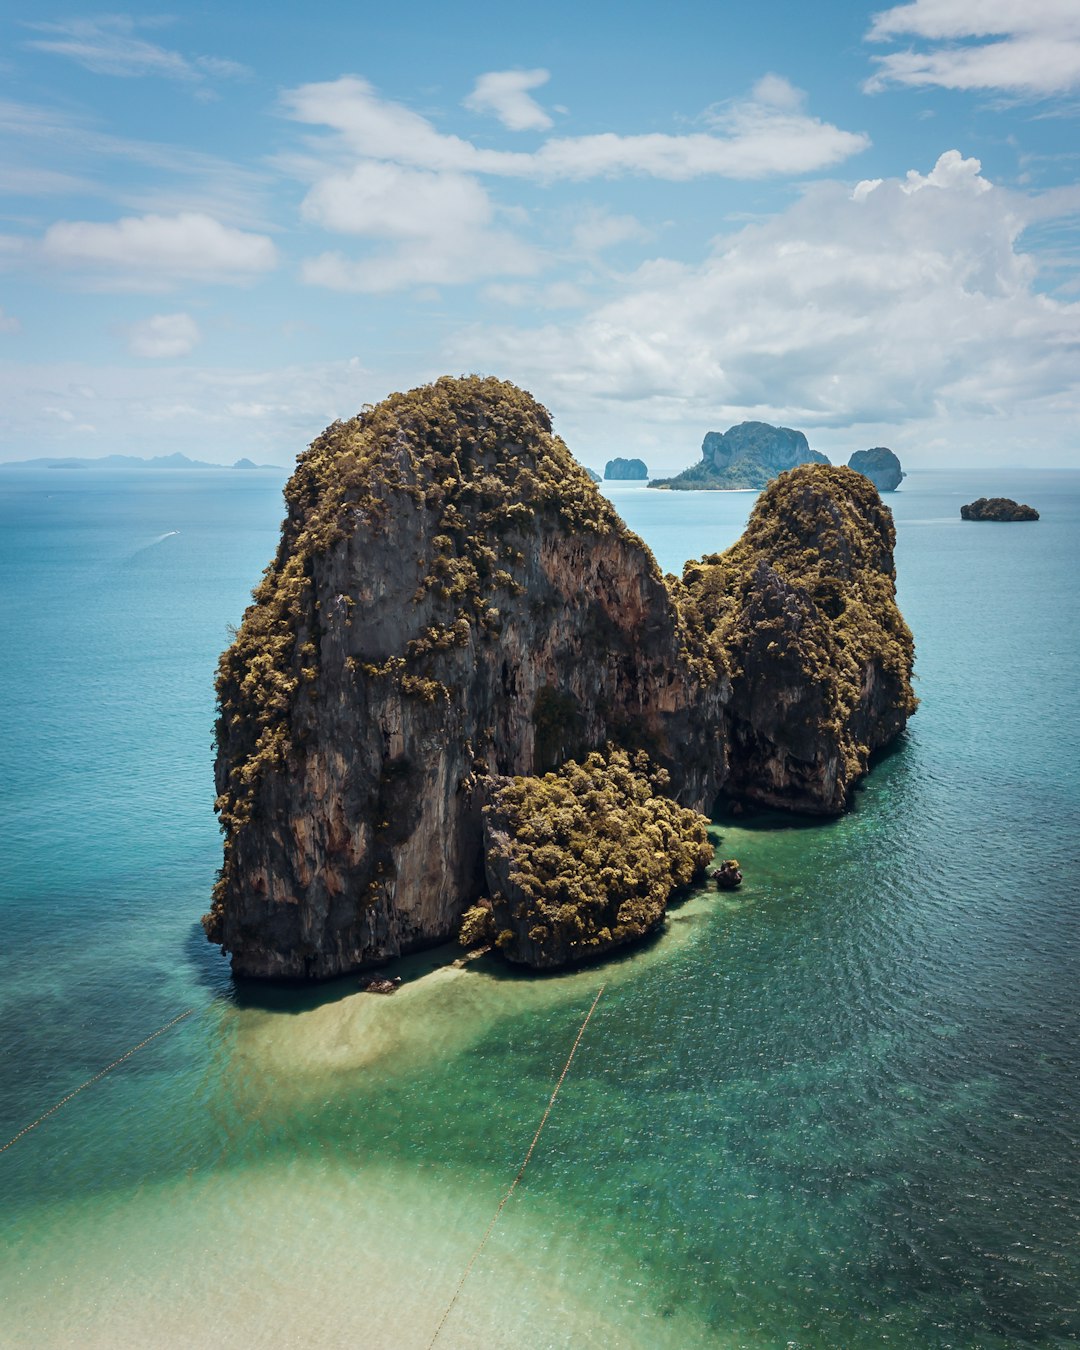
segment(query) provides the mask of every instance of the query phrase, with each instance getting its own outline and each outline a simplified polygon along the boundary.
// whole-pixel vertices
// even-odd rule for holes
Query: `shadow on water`
[[[446,943],[391,960],[381,965],[322,980],[298,979],[257,979],[229,974],[230,998],[237,1008],[296,1015],[309,1012],[354,996],[364,980],[372,976],[391,979],[400,978],[403,984],[414,982],[449,966],[463,954],[457,943]],[[388,997],[374,993],[371,997]]]
[[[196,983],[216,996],[233,1002],[235,997],[234,984],[227,958],[222,955],[219,948],[209,942],[199,921],[194,921],[189,927],[183,942],[184,957]]]

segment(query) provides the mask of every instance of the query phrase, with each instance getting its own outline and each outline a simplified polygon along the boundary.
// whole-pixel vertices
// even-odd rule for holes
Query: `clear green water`
[[[407,984],[391,1000],[358,994],[349,979],[306,992],[237,987],[197,928],[218,859],[209,768],[213,662],[277,538],[280,483],[248,474],[50,473],[0,477],[3,697],[0,1042],[0,1143],[178,1011],[197,1011],[0,1155],[0,1344],[16,1346],[424,1346],[522,1156],[595,989],[607,986],[534,1158],[444,1329],[439,1346],[814,1347],[1003,1347],[1069,1345],[1080,1335],[1080,1185],[1077,1180],[1080,731],[1076,703],[1080,474],[913,475],[895,496],[901,600],[918,642],[921,707],[902,746],[879,765],[845,820],[811,826],[776,817],[720,823],[723,853],[740,857],[748,878],[738,897],[694,896],[653,943],[605,966],[545,979],[512,976],[493,964],[451,971],[437,952],[400,963]],[[748,494],[659,494],[619,487],[610,494],[668,569],[735,538],[754,498]],[[1043,510],[1038,526],[961,525],[960,501],[1005,492]]]

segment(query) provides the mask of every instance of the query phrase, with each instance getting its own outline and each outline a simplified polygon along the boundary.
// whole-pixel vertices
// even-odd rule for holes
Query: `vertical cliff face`
[[[322,978],[453,936],[464,910],[486,891],[482,812],[496,779],[542,774],[605,744],[646,752],[681,806],[709,811],[719,791],[814,811],[840,811],[871,750],[896,735],[911,710],[911,641],[893,600],[891,519],[869,481],[848,470],[809,466],[784,475],[761,496],[744,539],[726,554],[702,560],[671,586],[551,428],[545,409],[512,385],[474,378],[438,381],[331,426],[301,457],[286,490],[288,511],[278,552],[219,667],[216,777],[225,859],[205,929],[231,954],[237,974]]]
[[[812,813],[832,814],[843,810],[853,785],[867,770],[870,755],[898,735],[917,704],[911,688],[914,642],[895,602],[894,525],[875,488],[864,476],[848,468],[804,464],[782,475],[758,499],[743,537],[729,551],[686,565],[686,618],[706,633],[731,674],[732,696],[728,712],[731,772],[725,786],[729,795]]]
[[[302,458],[286,492],[289,510],[279,551],[220,667],[217,780],[226,856],[206,931],[230,951],[238,974],[322,977],[451,936],[464,909],[484,889],[481,813],[486,775],[539,773],[608,740],[645,747],[670,772],[678,796],[699,807],[710,801],[725,774],[723,708],[728,688],[687,632],[650,553],[625,527],[556,436],[543,409],[520,390],[493,380],[441,381],[331,427]]]

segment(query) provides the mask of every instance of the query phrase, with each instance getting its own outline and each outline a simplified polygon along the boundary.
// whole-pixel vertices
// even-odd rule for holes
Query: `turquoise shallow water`
[[[307,992],[237,987],[197,928],[219,856],[209,769],[213,663],[277,539],[281,483],[270,475],[5,472],[0,479],[3,707],[0,1041],[0,1143],[151,1031],[189,1007],[194,1013],[1,1154],[0,1345],[424,1346],[521,1158],[581,1020],[602,980],[607,988],[528,1171],[438,1341],[447,1346],[1019,1347],[1072,1344],[1080,1333],[1080,1184],[1077,1177],[1080,728],[1076,704],[1080,474],[913,474],[895,495],[901,604],[916,634],[921,708],[901,746],[880,763],[844,820],[806,825],[776,816],[718,824],[724,852],[742,860],[748,879],[738,897],[694,896],[653,943],[609,965],[545,980],[510,976],[493,964],[449,971],[440,952],[401,963],[407,984],[390,1000],[362,996],[348,980]],[[738,535],[752,494],[670,494],[617,486],[609,493],[667,570]],[[961,524],[960,502],[1004,492],[1042,510],[1037,526]]]

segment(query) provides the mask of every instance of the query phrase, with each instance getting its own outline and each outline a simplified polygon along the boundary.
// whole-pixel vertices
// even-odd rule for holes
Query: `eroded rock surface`
[[[494,379],[439,380],[332,426],[302,455],[286,490],[287,514],[278,551],[219,669],[216,778],[225,846],[222,872],[205,926],[244,976],[324,977],[367,966],[456,934],[464,911],[486,892],[482,811],[497,777],[539,775],[605,745],[647,751],[682,807],[708,812],[720,791],[810,811],[840,812],[872,749],[896,735],[915,704],[910,692],[911,641],[893,601],[892,520],[869,481],[845,469],[810,467],[788,473],[761,496],[741,543],[665,582],[647,548],[625,526],[551,428],[547,412],[526,393]]]

